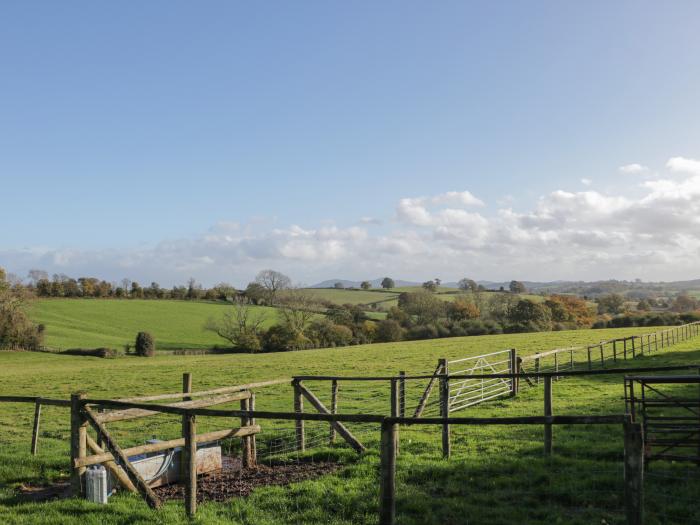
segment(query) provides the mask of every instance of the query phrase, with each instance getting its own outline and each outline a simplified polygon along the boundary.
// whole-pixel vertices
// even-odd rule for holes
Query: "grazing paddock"
[[[444,461],[443,424],[400,426],[395,483],[397,523],[457,523],[466,516],[472,523],[552,523],[624,522],[625,508],[622,461],[622,425],[574,428],[570,423],[554,428],[553,457],[543,458],[543,430],[541,422],[533,426],[451,426],[451,460]],[[630,329],[487,336],[260,355],[164,356],[148,359],[131,357],[107,361],[95,358],[21,353],[0,353],[0,395],[40,395],[65,398],[73,391],[84,388],[91,399],[139,396],[180,390],[182,372],[193,371],[195,391],[228,384],[268,379],[290,374],[319,375],[396,375],[398,370],[431,375],[438,358],[453,359],[515,347],[523,357],[558,347],[596,344],[601,340],[639,334],[639,328]],[[261,464],[274,468],[282,462],[340,465],[324,470],[324,476],[295,481],[290,485],[260,486],[227,502],[204,500],[196,512],[199,523],[377,523],[381,435],[379,425],[348,427],[368,451],[358,456],[338,433],[333,445],[328,421],[306,421],[304,450],[293,451],[299,428],[277,422],[268,427],[270,436],[275,428],[288,433],[287,446],[261,458]],[[72,523],[78,513],[83,523],[188,523],[181,502],[169,500],[155,513],[135,496],[125,493],[114,496],[106,508],[72,498],[45,503],[32,502],[25,489],[68,478],[69,429],[64,408],[48,406],[42,413],[42,427],[37,457],[29,456],[33,409],[9,403],[0,408],[0,439],[7,444],[0,452],[0,519],[3,523]],[[622,377],[605,377],[587,380],[571,379],[554,382],[553,414],[599,416],[624,413]],[[646,511],[656,518],[666,512],[666,523],[692,522],[694,515],[687,512],[688,493],[698,490],[694,480],[679,484],[680,470],[671,472],[653,465],[654,473],[670,478],[674,491],[646,490]],[[516,398],[494,400],[466,409],[458,415],[483,418],[541,416],[543,412],[543,388],[523,388]],[[126,446],[137,445],[154,436],[172,438],[182,434],[182,417],[165,414],[139,421],[126,421],[115,426],[114,437]],[[383,415],[391,415],[393,405],[387,383],[359,392],[341,382],[336,397],[338,414],[381,410]],[[694,338],[628,361],[625,366],[686,365],[700,360]],[[257,410],[289,411],[294,405],[290,384],[260,392]],[[332,384],[303,379],[309,390],[327,407],[332,407]],[[211,432],[217,425],[203,415],[196,432]],[[304,396],[304,413],[311,414],[319,412]],[[267,430],[258,418],[262,431],[257,437],[260,448]]]

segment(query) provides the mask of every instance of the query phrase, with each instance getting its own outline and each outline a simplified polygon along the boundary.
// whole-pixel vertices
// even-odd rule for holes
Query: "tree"
[[[389,277],[382,278],[381,285],[383,289],[390,289],[395,288],[395,284],[394,280]]]
[[[637,310],[642,311],[650,311],[651,309],[651,305],[648,299],[642,298],[637,304]]]
[[[362,281],[360,285],[361,289],[366,290],[372,289],[371,288],[372,286],[370,282],[368,281]]]
[[[441,285],[442,280],[440,278],[436,278],[433,280],[437,288],[438,287]]]
[[[461,297],[447,304],[447,314],[448,318],[454,321],[459,321],[469,319],[474,319],[480,317],[480,310],[475,304],[465,298]]]
[[[4,270],[0,267],[0,348],[20,348],[28,350],[39,350],[43,341],[44,329],[43,325],[36,325],[30,319],[27,311],[29,298],[26,290],[18,287],[11,287]]]
[[[392,342],[399,341],[403,338],[404,330],[395,320],[389,319],[381,320],[377,325],[376,334],[375,336],[377,341],[382,342]]]
[[[467,278],[462,278],[458,283],[459,289],[466,291],[476,292],[478,288],[477,284],[474,280]]]
[[[334,288],[337,289],[344,289],[344,284],[342,282],[338,281],[334,283]]]
[[[521,282],[520,281],[512,280],[509,285],[509,289],[511,293],[518,294],[526,293],[526,289],[525,285]]]
[[[196,282],[195,278],[190,278],[188,281],[187,291],[186,298],[190,300],[196,300],[200,298],[202,294],[202,286]]]
[[[625,299],[620,295],[616,293],[612,293],[610,294],[599,297],[597,301],[598,305],[598,313],[603,314],[611,314],[616,315],[625,312]]]
[[[142,298],[143,296],[143,290],[137,281],[132,281],[131,284],[130,297],[133,298]]]
[[[250,351],[252,353],[261,351],[261,344],[262,328],[265,318],[264,312],[260,309],[256,309],[241,298],[237,298],[230,310],[224,313],[221,319],[217,321],[211,318],[206,322],[204,328],[215,333],[232,344],[235,349]]]
[[[252,303],[257,305],[264,304],[267,297],[268,296],[267,291],[262,285],[256,282],[249,283],[244,292],[244,296]]]
[[[698,309],[698,301],[694,298],[688,295],[685,291],[677,296],[673,301],[670,308],[672,311],[681,313],[685,312],[689,312]]]
[[[511,330],[520,332],[529,331],[549,331],[552,327],[552,317],[550,309],[546,305],[527,299],[521,299],[510,309],[508,321],[510,325]]]
[[[154,357],[156,349],[155,345],[155,341],[152,335],[148,332],[138,332],[135,343],[135,350],[137,355],[144,357]]]
[[[301,289],[288,289],[279,298],[279,305],[278,314],[283,325],[292,332],[300,335],[304,335],[304,330],[317,313],[319,305],[317,298],[312,294],[305,290]]]
[[[269,304],[274,306],[278,292],[287,289],[291,287],[291,279],[280,272],[269,269],[258,273],[256,277],[255,282],[263,287],[266,291],[268,303]]]
[[[557,323],[562,323],[568,327],[573,328],[579,328],[590,327],[595,319],[594,312],[584,299],[571,295],[552,295],[543,303],[550,309],[552,316],[552,320]]]
[[[433,292],[437,291],[438,285],[435,281],[431,280],[424,282],[422,285],[423,288],[428,291]]]
[[[400,308],[409,315],[415,317],[419,324],[427,324],[435,322],[444,315],[445,309],[445,302],[439,299],[433,294],[425,289],[417,292],[405,293],[400,294],[398,302]]]
[[[48,273],[45,271],[37,269],[30,269],[28,273],[28,277],[32,283],[32,284],[36,286],[40,280],[44,280],[48,281],[49,277]]]

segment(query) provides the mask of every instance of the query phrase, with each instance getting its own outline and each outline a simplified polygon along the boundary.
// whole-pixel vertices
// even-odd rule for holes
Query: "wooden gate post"
[[[195,516],[197,508],[197,483],[196,452],[197,448],[196,441],[196,416],[188,413],[183,416],[185,424],[185,431],[184,436],[185,442],[183,457],[186,471],[186,475],[184,479],[185,485],[185,506],[188,517],[192,518]]]
[[[405,415],[406,400],[405,396],[406,388],[406,383],[405,379],[406,373],[405,371],[399,371],[399,392],[398,390],[399,405],[398,416],[403,418]]]
[[[399,417],[399,406],[400,402],[399,395],[399,380],[395,379],[390,379],[390,387],[391,417]],[[400,453],[399,452],[399,435],[398,426],[397,424],[395,429],[394,434],[396,441],[394,445],[396,454]]]
[[[644,443],[641,423],[633,423],[629,421],[624,423],[624,470],[625,492],[625,504],[627,520],[628,525],[642,525],[643,521],[643,484],[644,462]]]
[[[442,375],[440,379],[440,416],[446,419],[449,417],[449,372],[447,359],[439,359]],[[450,425],[446,421],[442,426],[442,443],[443,457],[449,459],[451,453],[450,432]]]
[[[509,366],[511,374],[518,374],[518,362],[516,348],[511,348],[510,353]],[[519,378],[515,377],[511,377],[511,397],[515,397],[517,395],[519,387]]]
[[[305,435],[304,420],[299,419],[295,421],[296,437],[296,447],[298,451],[305,451]],[[303,397],[301,389],[299,387],[299,380],[293,379],[292,384],[294,391],[294,412],[298,414],[303,414]]]
[[[82,458],[87,455],[87,427],[88,423],[82,412],[82,408],[81,401],[87,397],[85,392],[71,393],[71,439],[70,443],[71,461],[71,474],[70,479],[71,493],[74,497],[84,495],[84,478],[86,467],[74,467],[74,461]]]
[[[544,416],[548,417],[553,415],[552,404],[552,377],[548,375],[544,377]],[[545,423],[544,430],[544,452],[545,456],[551,456],[552,452],[552,423]]]
[[[331,401],[330,414],[337,414],[338,398],[338,381],[334,379],[331,384]],[[330,444],[334,444],[336,441],[336,430],[333,424],[330,424],[330,431],[329,440]]]
[[[395,450],[397,425],[384,421],[381,426],[380,476],[380,504],[379,521],[380,525],[393,525],[395,520],[395,500],[396,458],[396,448]]]
[[[246,436],[242,438],[242,466],[245,468],[249,468],[252,466],[251,455],[252,457],[251,449],[250,436]],[[241,411],[250,411],[250,402],[249,398],[240,400],[240,407]],[[241,417],[241,427],[244,427],[250,425],[250,419],[246,416]]]
[[[31,454],[36,456],[37,452],[41,411],[41,402],[37,399],[35,406],[35,410],[33,426],[31,446]]]

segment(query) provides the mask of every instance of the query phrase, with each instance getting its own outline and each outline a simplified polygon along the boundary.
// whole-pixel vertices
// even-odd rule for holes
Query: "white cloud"
[[[224,279],[243,286],[260,268],[273,267],[306,282],[315,282],[331,275],[357,279],[386,274],[417,280],[436,275],[451,279],[469,275],[493,279],[507,279],[514,275],[543,280],[641,277],[668,280],[700,277],[696,261],[700,256],[700,161],[676,156],[667,162],[668,175],[642,181],[618,195],[593,190],[577,191],[556,190],[542,196],[523,210],[512,210],[508,201],[491,208],[467,191],[451,191],[433,196],[399,198],[394,221],[377,228],[380,219],[364,218],[355,226],[341,227],[332,225],[307,228],[294,225],[274,229],[269,223],[222,222],[194,238],[166,240],[147,248],[103,250],[57,249],[45,247],[0,251],[0,264],[21,275],[33,267],[75,275],[94,275],[115,280],[127,276],[147,283],[154,279],[162,284],[182,282],[191,276],[210,284]]]
[[[591,179],[587,178],[581,178],[580,181],[583,185],[588,186],[592,185],[593,181]]]
[[[633,163],[625,165],[619,167],[618,170],[623,173],[628,174],[636,174],[643,173],[648,171],[647,167],[637,163]]]

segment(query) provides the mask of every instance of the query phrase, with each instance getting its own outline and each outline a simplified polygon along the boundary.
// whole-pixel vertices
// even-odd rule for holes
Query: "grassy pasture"
[[[619,428],[555,428],[555,450],[562,456],[546,462],[541,457],[541,428],[455,428],[452,461],[440,460],[438,427],[401,429],[401,454],[398,465],[398,508],[400,524],[489,523],[620,523],[621,446]],[[431,371],[438,357],[456,358],[515,346],[522,354],[638,333],[640,329],[616,329],[472,337],[373,345],[277,354],[186,356],[161,355],[151,359],[127,357],[114,360],[32,353],[0,353],[0,393],[67,397],[72,390],[85,389],[92,396],[122,396],[179,390],[182,371],[194,373],[195,389],[297,374],[394,374],[399,368],[414,374]],[[73,499],[42,504],[23,502],[14,495],[14,487],[23,483],[38,484],[67,475],[68,414],[58,408],[46,408],[38,457],[28,456],[32,406],[4,404],[0,410],[0,523],[65,524],[187,523],[181,504],[169,503],[158,513],[151,512],[136,496],[116,495],[106,508]],[[202,505],[196,523],[296,524],[301,523],[376,524],[378,430],[360,435],[370,451],[359,459],[342,447],[316,449],[315,458],[336,458],[348,464],[340,473],[286,487],[269,487],[256,490],[249,498]],[[557,414],[619,413],[623,410],[621,378],[556,382],[554,407]],[[154,435],[173,438],[180,428],[177,419],[159,416],[115,426],[114,431],[123,444],[139,443]],[[502,400],[469,409],[463,415],[486,416],[541,414],[541,389],[529,389],[513,400]],[[637,359],[627,365],[684,364],[700,360],[696,340],[691,340],[664,354]],[[258,409],[291,410],[289,387],[259,392]],[[664,481],[665,485],[651,492],[648,508],[669,513],[663,491],[673,482]],[[350,391],[341,385],[341,409],[356,411]],[[697,485],[677,486],[674,497],[682,501]],[[204,420],[201,431],[223,424]],[[671,519],[664,523],[682,523]]]
[[[32,306],[31,314],[35,322],[46,324],[46,345],[54,349],[109,347],[120,349],[127,343],[133,344],[137,331],[149,331],[153,334],[159,349],[210,348],[217,345],[226,347],[226,342],[215,334],[204,330],[203,326],[209,317],[220,318],[227,308],[225,304],[201,302],[158,300],[39,299]],[[266,325],[274,324],[277,318],[275,309],[266,307],[253,307],[266,316]]]

